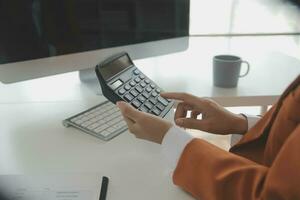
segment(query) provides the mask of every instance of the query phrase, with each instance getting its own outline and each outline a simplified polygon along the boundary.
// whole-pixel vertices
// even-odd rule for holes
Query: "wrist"
[[[248,128],[248,124],[247,117],[245,115],[241,114],[237,114],[234,122],[236,129],[234,132],[236,133],[234,134],[239,134],[243,135],[247,132]]]
[[[158,140],[157,142],[158,144],[162,144],[162,142],[165,136],[173,125],[172,123],[168,122],[167,121],[164,125],[163,130],[161,136]]]

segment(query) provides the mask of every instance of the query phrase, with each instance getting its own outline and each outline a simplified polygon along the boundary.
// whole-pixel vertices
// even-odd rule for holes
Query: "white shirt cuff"
[[[186,146],[191,140],[195,138],[194,136],[187,132],[183,129],[175,125],[173,125],[168,131],[165,135],[162,142],[162,152],[164,155],[168,163],[168,166],[172,169],[170,170],[174,171],[177,165],[179,159],[183,151]],[[249,115],[244,115],[247,117],[248,125],[248,130],[253,127],[260,118],[259,116]],[[235,140],[237,141],[231,141],[233,145],[234,144],[238,142],[241,139],[242,135],[240,137]]]
[[[168,164],[172,171],[174,171],[177,165],[179,159],[185,147],[194,137],[183,129],[178,127],[178,126],[173,125],[168,131],[164,137],[162,143],[162,151],[168,163]]]

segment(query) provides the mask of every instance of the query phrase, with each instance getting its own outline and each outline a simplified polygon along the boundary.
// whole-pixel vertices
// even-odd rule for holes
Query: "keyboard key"
[[[127,127],[127,123],[123,120],[119,122],[121,123],[120,124],[125,127]],[[123,118],[123,117],[122,116],[122,118]]]
[[[160,95],[158,98],[159,103],[160,102],[165,106],[169,105],[168,104],[168,101],[162,97]]]
[[[155,91],[158,93],[162,92],[161,91],[158,87]]]
[[[110,127],[105,130],[111,133],[115,132],[117,130],[115,128],[111,127]]]
[[[126,94],[124,97],[125,100],[129,102],[131,102],[132,101],[134,97],[130,94]]]
[[[94,130],[96,133],[100,133],[101,132],[109,127],[107,124],[102,124],[102,125],[98,127]]]
[[[90,119],[91,122],[95,122],[94,123],[98,121],[98,118],[97,120],[96,115],[94,118]],[[78,122],[77,121],[77,123],[78,123]]]
[[[88,119],[87,115],[84,116],[80,119],[84,122],[88,120],[89,118]]]
[[[150,82],[149,78],[148,80],[147,78],[145,81],[146,84],[149,84]]]
[[[106,123],[106,124],[110,126],[114,125],[116,122],[117,121],[111,120]]]
[[[109,132],[105,130],[101,132],[101,135],[105,137],[106,137],[112,133],[110,132]]]
[[[126,126],[126,125],[119,123],[116,124],[112,127],[115,128],[117,130],[123,128],[127,127]]]
[[[87,127],[87,128],[91,130],[93,130],[100,125],[98,123],[94,123],[90,125]]]
[[[82,124],[81,125],[81,126],[86,127],[87,127],[93,123],[94,122],[88,121],[87,121]]]
[[[78,124],[84,123],[82,122],[84,121],[80,119],[76,121],[72,121]]]

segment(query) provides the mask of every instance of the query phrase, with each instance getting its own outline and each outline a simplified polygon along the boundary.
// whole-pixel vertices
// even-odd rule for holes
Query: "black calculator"
[[[120,54],[113,56],[109,58],[103,62],[97,65],[95,70],[104,96],[113,103],[115,103],[118,101],[125,101],[129,103],[133,106],[141,111],[153,114],[157,116],[164,117],[169,111],[173,107],[174,101],[166,99],[160,96],[162,89],[144,74],[136,67],[131,59],[127,53],[120,53]]]

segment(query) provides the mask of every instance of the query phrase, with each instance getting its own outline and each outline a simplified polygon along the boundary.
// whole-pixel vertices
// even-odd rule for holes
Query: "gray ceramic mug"
[[[213,57],[213,81],[215,86],[220,87],[228,88],[235,87],[237,86],[238,80],[239,78],[244,77],[249,73],[250,68],[250,64],[246,61],[242,60],[240,57],[232,55],[218,55]],[[240,73],[241,69],[241,64],[245,63],[247,67],[247,69],[245,73],[241,75]]]

